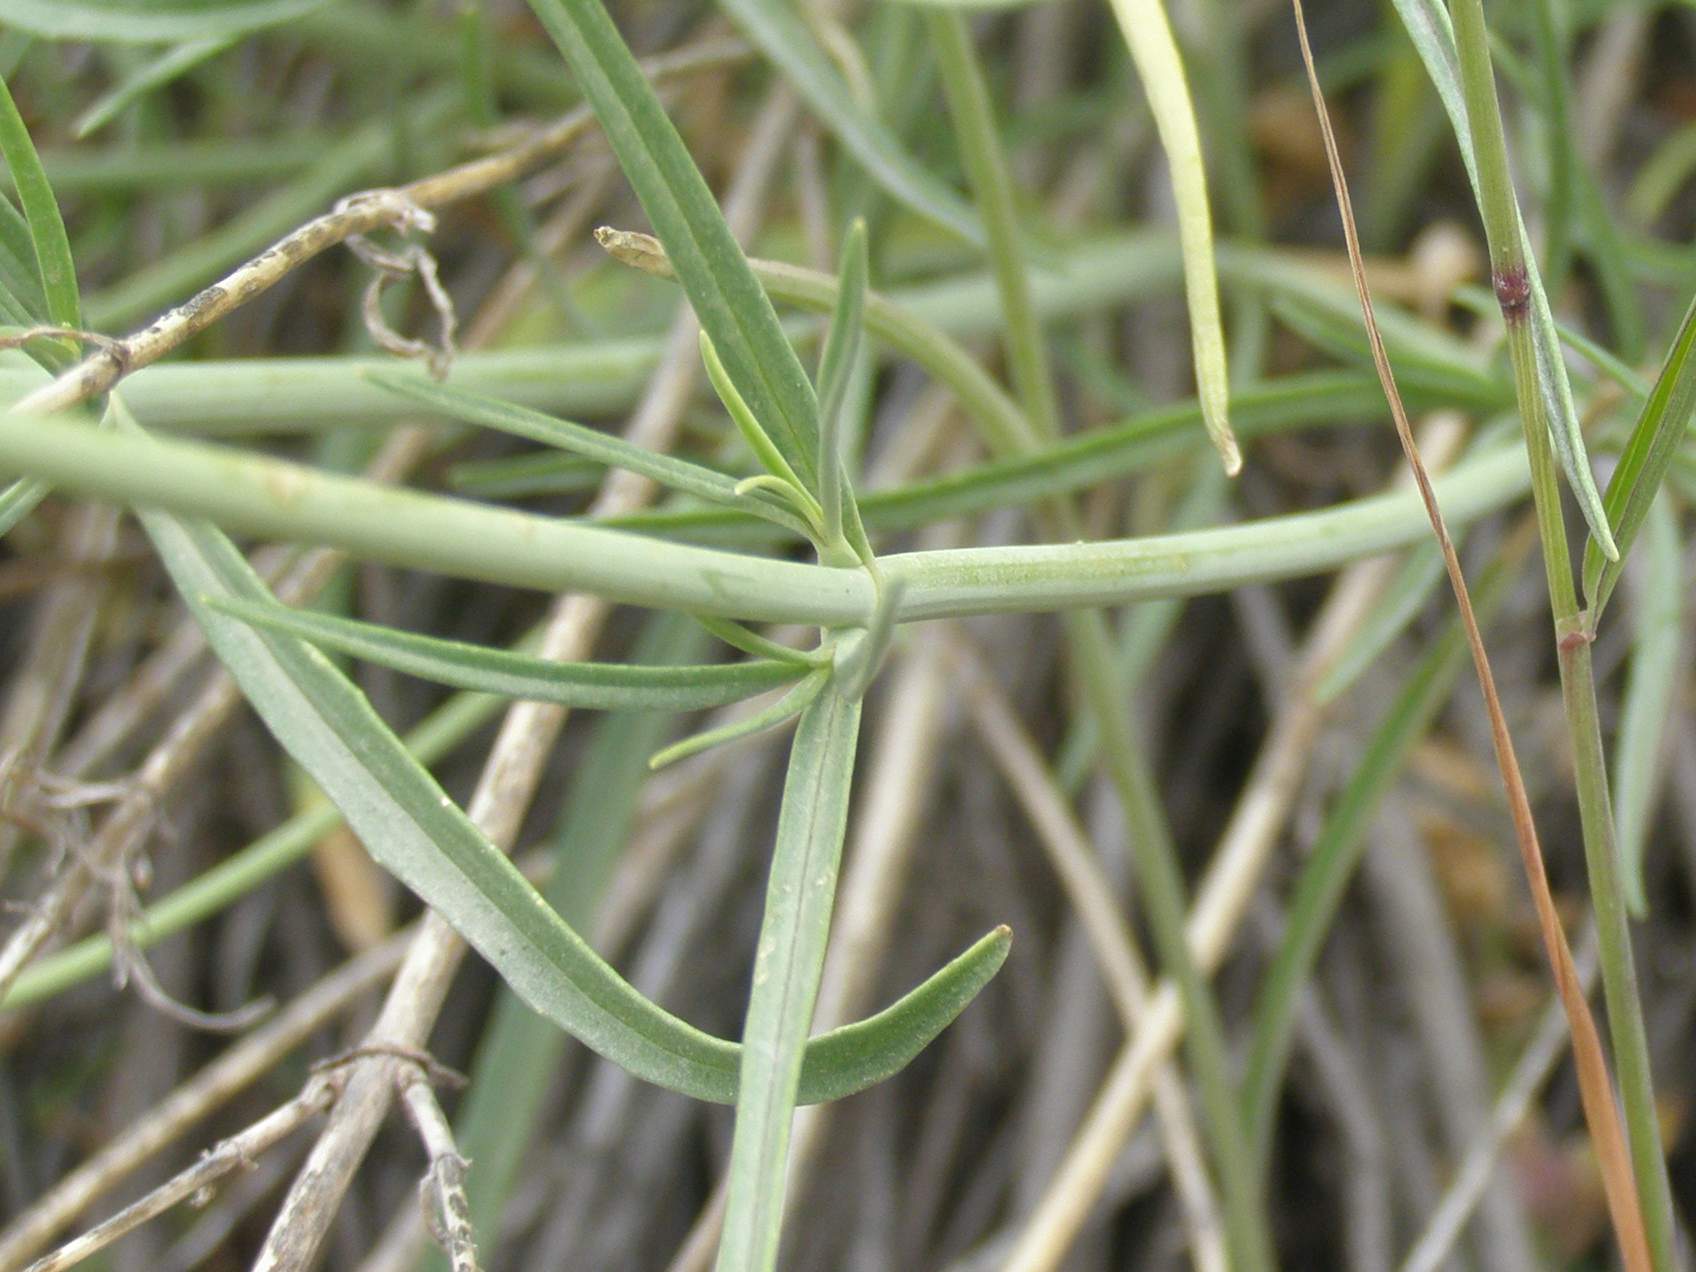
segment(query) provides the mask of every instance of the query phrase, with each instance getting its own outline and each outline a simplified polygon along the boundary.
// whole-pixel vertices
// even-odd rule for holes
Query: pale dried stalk
[[[280,1209],[254,1265],[256,1272],[303,1269],[312,1265],[354,1173],[387,1114],[394,1092],[397,1060],[379,1055],[357,1061],[323,1131]],[[567,713],[558,706],[521,701],[508,711],[467,812],[494,844],[509,851]],[[428,913],[367,1040],[374,1047],[416,1048],[423,1045],[467,947],[448,924],[433,912]],[[649,449],[667,451],[694,386],[698,338],[694,317],[686,311],[672,328],[660,366],[632,420],[627,439]],[[741,238],[750,234],[763,204],[766,184],[798,111],[793,94],[780,88],[769,101],[724,203],[726,220]],[[598,597],[573,594],[554,603],[538,655],[558,662],[587,659],[611,607]],[[651,497],[652,484],[627,472],[612,472],[587,515],[599,517],[629,514]]]
[[[1581,1100],[1624,1264],[1634,1272],[1645,1272],[1653,1267],[1638,1186],[1605,1056],[1549,886],[1528,797],[1461,566],[1409,424],[1375,318],[1364,271],[1346,178],[1308,40],[1301,0],[1292,0],[1299,42],[1320,127],[1374,365],[1389,404],[1396,431],[1441,550],[1489,718],[1492,744],[1552,975],[1570,1023]]]
[[[450,1127],[422,1066],[413,1066],[402,1076],[401,1101],[424,1145],[430,1166],[420,1186],[420,1205],[426,1216],[426,1225],[448,1257],[452,1272],[479,1272],[465,1183],[468,1161],[460,1155]]]
[[[1134,1037],[1149,1009],[1148,975],[1124,913],[1085,833],[1013,708],[963,635],[949,652],[964,678],[969,709],[981,740],[1035,830],[1080,922],[1128,1037]],[[1169,1063],[1162,1063],[1153,1074],[1153,1096],[1173,1182],[1181,1203],[1194,1266],[1206,1272],[1227,1272],[1229,1263],[1217,1199],[1206,1168],[1193,1112],[1178,1071]]]
[[[26,1272],[61,1272],[82,1262],[132,1230],[183,1201],[211,1187],[220,1178],[251,1163],[260,1154],[289,1135],[313,1117],[326,1110],[334,1099],[334,1078],[321,1075],[311,1080],[301,1094],[238,1134],[219,1142],[192,1166],[87,1233],[32,1264]]]
[[[472,198],[510,182],[575,142],[595,125],[593,113],[584,105],[519,145],[502,153],[474,160],[393,189],[375,189],[347,197],[332,211],[305,224],[196,295],[125,339],[105,340],[94,353],[16,403],[12,410],[30,413],[58,412],[110,390],[125,376],[152,363],[273,286],[296,269],[335,245],[386,227],[405,228],[428,210]],[[656,81],[723,67],[747,55],[744,44],[719,39],[643,62],[646,74]]]
[[[278,1061],[325,1023],[389,977],[400,962],[411,934],[407,931],[329,973],[162,1100],[146,1116],[59,1181],[0,1233],[0,1269],[14,1270],[66,1228],[97,1199],[277,1065]]]
[[[74,571],[58,578],[32,613],[30,645],[10,686],[0,737],[0,795],[9,806],[22,785],[29,783],[46,757],[56,748],[75,699],[107,582],[100,572]],[[66,534],[66,558],[78,564],[98,566],[110,560],[116,549],[119,514],[115,508],[94,505],[77,509]],[[19,830],[12,822],[0,822],[0,875],[7,873]],[[31,801],[25,796],[18,801],[27,810]]]

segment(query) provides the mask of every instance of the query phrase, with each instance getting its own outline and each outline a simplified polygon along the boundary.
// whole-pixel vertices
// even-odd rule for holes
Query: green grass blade
[[[743,1053],[724,1222],[716,1267],[722,1272],[767,1272],[776,1266],[787,1180],[788,1146],[804,1050],[823,967],[851,789],[860,714],[860,703],[844,698],[833,684],[803,712],[789,760],[743,1034]]]
[[[1245,1127],[1262,1173],[1266,1170],[1274,1129],[1274,1119],[1301,996],[1343,896],[1364,851],[1371,822],[1415,744],[1425,734],[1469,660],[1464,631],[1459,617],[1452,619],[1417,664],[1367,742],[1359,764],[1336,799],[1305,862],[1289,904],[1283,936],[1257,996],[1253,1033],[1242,1085]],[[1510,573],[1500,562],[1480,580],[1472,596],[1479,621],[1487,621],[1504,594]]]
[[[1687,435],[1696,402],[1696,299],[1692,299],[1660,373],[1636,423],[1607,489],[1606,512],[1621,559],[1628,552],[1647,518],[1676,451]],[[1589,624],[1595,628],[1623,570],[1623,559],[1608,560],[1595,540],[1587,542],[1583,560],[1583,588],[1590,610]]]
[[[215,609],[264,630],[298,637],[316,646],[456,688],[583,709],[685,711],[727,705],[797,679],[803,671],[792,662],[762,661],[722,664],[659,666],[640,664],[566,663],[408,632],[338,616],[238,598],[212,598],[208,603]]]
[[[706,750],[780,727],[806,710],[817,698],[829,678],[828,673],[821,669],[809,674],[778,700],[760,710],[721,726],[690,736],[657,751],[649,761],[650,769],[657,769]]]
[[[818,378],[820,451],[819,460],[819,498],[825,542],[834,542],[842,535],[844,470],[841,443],[842,417],[852,370],[861,345],[865,294],[867,289],[867,236],[865,222],[857,218],[848,229],[839,257],[840,284],[820,362]]]
[[[229,49],[237,40],[235,33],[218,36],[187,40],[167,50],[125,76],[119,83],[96,99],[73,123],[72,132],[76,138],[85,138],[108,123],[141,98],[173,82],[189,71]]]
[[[700,352],[709,380],[739,432],[761,466],[779,489],[791,491],[798,507],[810,507],[813,496],[744,398],[723,362],[711,337],[703,328],[699,335]],[[747,488],[746,480],[735,485]]]
[[[1241,456],[1229,424],[1229,381],[1221,320],[1205,166],[1194,111],[1180,54],[1160,0],[1112,0],[1112,7],[1142,82],[1167,159],[1177,208],[1198,393],[1207,430],[1229,475],[1241,470]]]
[[[811,483],[817,440],[817,405],[813,390],[768,301],[690,155],[599,0],[530,0],[531,6],[561,52],[599,120],[625,174],[671,258],[704,331],[712,338],[731,376],[797,472]]]
[[[0,305],[0,320],[22,328],[45,320],[47,311],[41,285],[34,244],[27,221],[7,195],[0,193]]]
[[[799,650],[770,639],[734,621],[696,614],[695,621],[712,635],[734,648],[757,657],[791,663],[803,668],[819,667],[829,660],[823,652]]]
[[[1644,585],[1636,596],[1633,649],[1617,734],[1612,790],[1622,888],[1628,908],[1638,920],[1648,916],[1648,896],[1644,880],[1644,860],[1664,769],[1663,752],[1683,670],[1685,581],[1677,521],[1670,500],[1665,495],[1654,502],[1645,523]]]
[[[634,472],[670,489],[715,503],[765,517],[801,535],[809,533],[805,522],[784,509],[737,494],[737,480],[710,468],[635,446],[621,438],[525,407],[451,386],[378,373],[370,378],[381,387],[455,418],[572,452],[601,464]]]
[[[0,151],[10,172],[29,231],[38,270],[46,321],[75,329],[82,327],[81,309],[74,261],[58,205],[28,131],[6,84],[0,79]]]
[[[721,6],[748,37],[781,71],[818,118],[885,191],[906,206],[976,245],[984,242],[984,229],[969,203],[910,154],[897,136],[855,98],[843,77],[789,0],[721,0]]]
[[[222,0],[212,3],[174,0],[0,0],[0,26],[9,26],[54,39],[156,43],[238,34],[291,21],[322,5],[326,0]]]

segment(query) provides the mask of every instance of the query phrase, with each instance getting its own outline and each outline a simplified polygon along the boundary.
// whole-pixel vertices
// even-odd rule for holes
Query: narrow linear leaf
[[[264,634],[209,607],[203,597],[264,601],[269,595],[234,545],[213,527],[142,511],[143,526],[215,650],[274,733],[338,806],[375,859],[457,927],[526,1002],[594,1050],[643,1080],[701,1099],[725,1104],[735,1100],[740,1049],[666,1013],[630,986],[545,904],[510,861],[489,842],[410,755],[357,689],[321,653],[294,638]],[[802,1102],[830,1100],[862,1090],[901,1068],[958,1013],[963,986],[984,984],[1006,953],[990,936],[933,979],[879,1015],[819,1038],[809,1048],[800,1094]]]
[[[1635,425],[1609,485],[1605,503],[1608,524],[1612,527],[1619,556],[1610,561],[1594,538],[1587,543],[1583,561],[1583,589],[1590,609],[1589,624],[1594,630],[1623,570],[1623,556],[1629,551],[1647,517],[1678,448],[1687,435],[1696,402],[1696,298],[1692,299],[1657,379]]]
[[[406,632],[344,617],[296,609],[277,603],[213,597],[207,601],[214,609],[264,630],[300,637],[318,647],[351,656],[438,683],[469,690],[584,709],[685,711],[720,706],[758,694],[798,678],[804,671],[792,662],[765,661],[681,666],[555,662],[506,651]]]
[[[0,79],[0,150],[10,171],[32,242],[48,321],[74,329],[82,327],[77,279],[70,246],[58,205],[28,131],[6,84]]]
[[[734,648],[757,657],[791,663],[803,668],[815,668],[827,661],[826,655],[816,652],[799,650],[770,639],[740,623],[708,615],[693,615],[694,620],[709,633]]]
[[[768,476],[793,491],[800,506],[808,507],[814,498],[751,409],[724,364],[710,335],[703,329],[699,336],[700,351],[710,382],[743,438]],[[742,488],[749,488],[746,480],[735,485]]]
[[[238,32],[187,40],[170,48],[126,75],[116,86],[104,93],[77,118],[72,127],[72,134],[79,139],[85,138],[115,118],[136,101],[168,85],[189,71],[232,47],[238,38]]]
[[[1683,562],[1677,522],[1668,496],[1654,502],[1645,523],[1645,554],[1641,589],[1635,589],[1635,632],[1614,757],[1613,804],[1623,890],[1629,910],[1639,919],[1647,917],[1649,907],[1644,864],[1657,797],[1665,773],[1664,750],[1684,663],[1684,593]]]
[[[1198,392],[1207,430],[1229,476],[1241,471],[1241,455],[1229,423],[1229,382],[1221,320],[1205,166],[1192,102],[1180,54],[1160,0],[1111,0],[1114,12],[1137,69],[1167,157],[1177,211]]]
[[[723,9],[759,49],[777,66],[822,123],[888,193],[909,208],[980,247],[984,242],[984,230],[977,216],[963,198],[910,154],[897,135],[855,98],[848,85],[789,0],[719,0]]]
[[[821,357],[818,377],[820,450],[819,459],[819,496],[825,540],[832,543],[841,536],[845,476],[841,451],[842,416],[852,372],[862,341],[864,301],[868,283],[866,223],[857,217],[847,232],[839,257],[840,280],[836,302]]]
[[[4,192],[0,192],[0,302],[4,307],[0,312],[0,319],[12,325],[26,327],[46,320],[47,313],[33,241],[27,220]]]
[[[464,421],[566,450],[601,464],[634,472],[672,490],[767,518],[799,534],[809,533],[806,523],[786,510],[762,501],[751,502],[737,492],[737,480],[713,469],[635,446],[619,437],[528,408],[447,385],[377,373],[369,378],[380,387]]]
[[[216,0],[210,1],[177,0],[0,0],[0,26],[12,26],[47,38],[148,43],[209,38],[218,35],[239,34],[293,20],[322,5],[326,0]]]
[[[805,1046],[824,962],[851,789],[860,715],[859,702],[845,698],[833,684],[803,711],[789,761],[746,1014],[736,1120],[728,1170],[725,1218],[716,1267],[722,1272],[766,1272],[776,1266],[787,1181],[788,1147]]]
[[[814,478],[812,457],[817,444],[817,405],[813,390],[771,307],[695,164],[600,0],[530,0],[531,6],[554,41],[595,112],[622,168],[672,261],[704,331],[708,333],[757,417],[769,426],[788,461],[804,478]]]
[[[777,728],[799,715],[815,701],[829,679],[828,673],[821,669],[809,674],[777,701],[760,710],[726,724],[683,739],[656,752],[649,761],[650,769],[657,769],[711,748]]]

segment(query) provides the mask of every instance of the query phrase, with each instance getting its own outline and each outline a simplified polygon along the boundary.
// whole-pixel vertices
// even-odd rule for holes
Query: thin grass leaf
[[[60,211],[33,142],[7,86],[0,79],[0,151],[10,172],[30,235],[42,292],[46,321],[73,329],[81,329],[82,323],[76,271]]]
[[[721,706],[759,694],[799,678],[803,671],[792,662],[767,661],[679,666],[556,662],[498,649],[420,635],[357,620],[277,604],[225,598],[209,598],[210,607],[266,631],[296,636],[316,646],[456,688],[583,709],[686,711]]]
[[[443,482],[447,488],[462,494],[491,499],[507,499],[591,491],[600,486],[606,467],[593,461],[549,450],[483,460],[468,460],[453,464],[446,471]]]
[[[701,324],[757,416],[775,431],[776,442],[795,471],[811,481],[817,444],[817,405],[813,390],[765,295],[686,148],[599,0],[529,0],[532,7],[561,52],[600,121],[620,165],[672,261]]]
[[[704,630],[734,648],[757,657],[792,663],[805,668],[819,667],[828,661],[828,656],[820,652],[798,650],[770,639],[735,621],[705,615],[691,615]]]
[[[1636,590],[1633,649],[1617,733],[1612,790],[1622,889],[1631,913],[1640,920],[1648,916],[1648,896],[1644,880],[1644,863],[1656,804],[1665,770],[1665,746],[1683,669],[1685,583],[1678,525],[1670,499],[1663,494],[1652,506],[1644,524],[1645,534],[1642,587]]]
[[[703,751],[780,727],[798,716],[815,701],[829,679],[829,675],[823,668],[810,673],[779,699],[760,710],[721,726],[692,735],[655,752],[649,760],[649,768],[656,770]]]
[[[324,4],[326,0],[0,0],[0,24],[54,39],[155,43],[212,38],[221,35],[236,35],[291,21]]]
[[[47,313],[33,241],[27,221],[8,195],[0,192],[0,302],[4,307],[0,312],[0,318],[11,325],[26,327],[47,320]]]
[[[803,1057],[825,956],[851,788],[861,707],[831,686],[803,712],[791,752],[768,883],[745,1023],[737,1112],[729,1165],[724,1225],[716,1266],[722,1272],[767,1272],[776,1266],[787,1181],[788,1145]]]
[[[818,523],[817,505],[811,493],[750,408],[724,365],[710,336],[703,328],[699,335],[701,356],[711,384],[740,433],[769,477],[793,493],[789,496],[799,508],[807,509],[814,524]],[[746,479],[735,484],[739,491],[751,488],[750,482],[758,479]]]
[[[1515,200],[1511,210],[1523,262],[1539,394],[1542,400],[1548,430],[1569,485],[1589,527],[1607,558],[1619,556],[1590,467],[1551,308],[1520,211]],[[1392,0],[1448,115],[1478,204],[1482,209],[1484,200],[1452,23],[1440,0]]]
[[[262,633],[209,607],[204,598],[271,600],[263,585],[231,542],[210,526],[144,510],[139,514],[177,588],[244,693],[293,757],[310,773],[380,863],[452,923],[530,1006],[633,1075],[698,1099],[729,1104],[735,1099],[740,1049],[666,1013],[630,986],[539,898],[532,886],[441,790],[370,707],[367,700],[322,654],[294,638]],[[1005,932],[991,934],[917,990],[876,1016],[823,1036],[810,1046],[800,1089],[801,1102],[836,1099],[881,1081],[921,1051],[1005,959]]]
[[[1283,934],[1257,994],[1252,1035],[1241,1092],[1246,1129],[1262,1174],[1268,1169],[1277,1109],[1300,1000],[1347,888],[1366,849],[1373,819],[1412,751],[1452,693],[1468,654],[1464,624],[1456,615],[1429,646],[1370,735],[1355,769],[1331,805],[1290,897]],[[1474,593],[1475,611],[1481,622],[1489,623],[1530,543],[1522,534],[1519,544],[1506,552],[1481,579]]]
[[[1315,701],[1327,705],[1348,691],[1406,629],[1425,606],[1444,579],[1443,557],[1434,543],[1420,544],[1408,553],[1399,570],[1384,588],[1384,600],[1367,616],[1332,663],[1314,690]]]
[[[859,101],[789,0],[720,0],[720,5],[756,47],[777,66],[822,123],[885,191],[910,209],[981,247],[985,233],[977,214],[961,196],[914,158],[898,137]]]
[[[832,543],[842,534],[845,473],[841,451],[841,425],[847,391],[862,340],[864,301],[867,285],[867,238],[865,222],[857,217],[848,229],[839,257],[840,284],[821,358],[818,376],[820,454],[819,459],[819,496],[825,540]]]
[[[183,41],[125,75],[119,83],[96,99],[72,124],[72,135],[79,139],[85,138],[111,121],[138,100],[168,85],[189,71],[229,49],[235,44],[238,34],[228,34]]]
[[[1658,377],[1641,412],[1607,489],[1606,512],[1620,556],[1610,561],[1594,538],[1586,546],[1583,561],[1583,589],[1589,608],[1589,625],[1594,631],[1622,572],[1624,554],[1628,552],[1647,518],[1675,453],[1687,435],[1696,402],[1696,301],[1692,299]]]
[[[1178,217],[1198,393],[1206,428],[1229,476],[1241,469],[1241,455],[1229,423],[1229,380],[1221,321],[1205,165],[1193,107],[1180,54],[1160,0],[1112,0],[1112,7],[1142,83],[1167,158]]]
[[[622,438],[517,405],[447,385],[379,373],[370,378],[384,389],[462,420],[571,452],[601,464],[634,472],[670,489],[714,503],[761,515],[799,534],[808,534],[808,524],[783,508],[763,502],[751,503],[739,493],[737,480],[707,467],[635,446]]]

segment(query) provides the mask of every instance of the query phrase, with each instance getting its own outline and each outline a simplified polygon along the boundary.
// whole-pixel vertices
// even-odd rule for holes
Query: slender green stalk
[[[847,813],[861,706],[830,687],[803,713],[791,753],[756,954],[742,1046],[736,1121],[729,1168],[725,1220],[716,1266],[722,1272],[762,1272],[776,1265],[787,1179],[788,1145],[807,1036],[822,972]]]
[[[1530,295],[1518,213],[1513,196],[1481,0],[1454,0],[1455,36],[1475,153],[1495,290],[1507,327],[1558,647],[1563,698],[1574,757],[1578,801],[1593,906],[1598,926],[1600,964],[1628,1140],[1652,1260],[1658,1272],[1675,1267],[1674,1227],[1669,1184],[1654,1099],[1647,1044],[1614,839],[1586,619],[1580,609],[1560,502],[1560,488],[1546,428],[1531,329]]]
[[[238,532],[342,547],[365,557],[457,577],[547,590],[587,590],[620,602],[762,621],[791,621],[823,626],[865,623],[874,609],[875,589],[863,571],[833,569],[676,543],[339,476],[269,458],[193,443],[118,435],[61,419],[0,415],[0,471],[42,477],[65,490],[202,517]],[[1157,597],[1199,595],[1325,571],[1342,563],[1423,541],[1429,530],[1417,495],[1403,490],[1302,513],[1184,533],[1117,540],[915,552],[879,558],[885,578],[905,581],[896,621],[1119,604]],[[1461,525],[1522,498],[1527,482],[1524,452],[1512,446],[1466,461],[1434,481],[1451,525]]]
[[[1232,1085],[1223,1022],[1215,999],[1190,950],[1185,924],[1188,906],[1181,867],[1147,759],[1131,727],[1111,636],[1100,610],[1070,611],[1064,626],[1083,700],[1096,722],[1104,765],[1123,807],[1144,902],[1162,964],[1178,987],[1187,1020],[1186,1047],[1197,1079],[1221,1190],[1233,1265],[1242,1272],[1275,1267],[1274,1245]],[[952,11],[934,10],[927,16],[966,165],[984,217],[1006,325],[1004,339],[1018,392],[1032,425],[1018,441],[1023,451],[1059,436],[1059,413],[1042,332],[1032,301],[1020,250],[1011,180],[1000,148],[987,89],[963,19]],[[1056,499],[1050,506],[1050,517],[1070,540],[1081,537],[1081,523],[1067,504]]]

